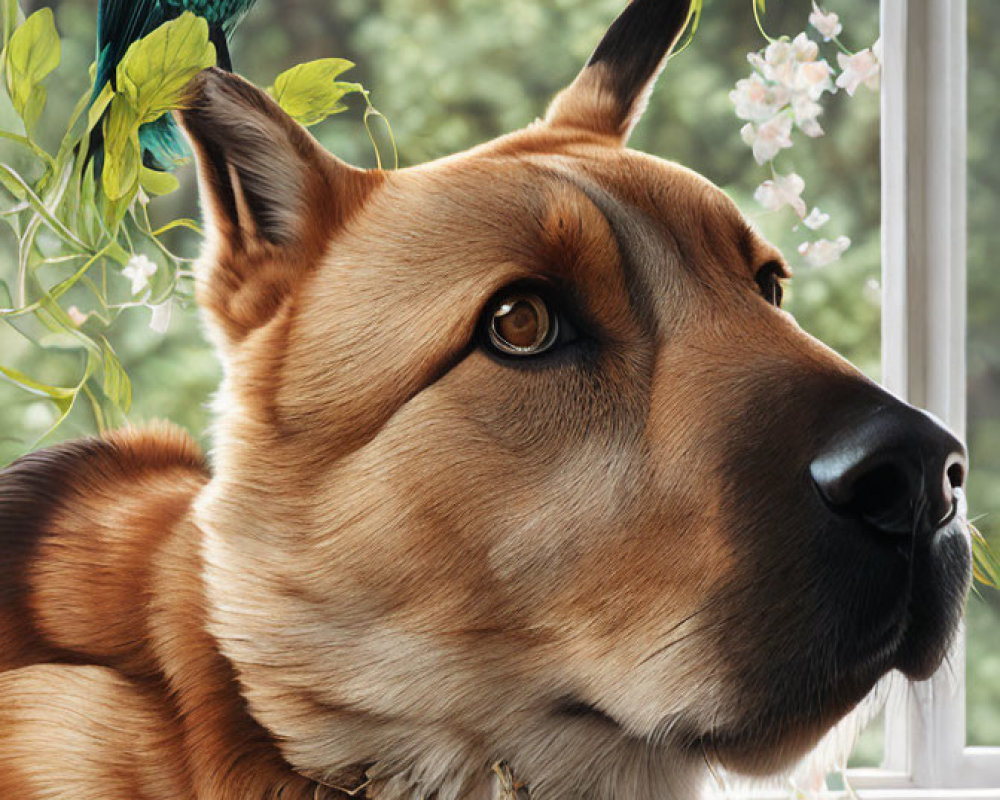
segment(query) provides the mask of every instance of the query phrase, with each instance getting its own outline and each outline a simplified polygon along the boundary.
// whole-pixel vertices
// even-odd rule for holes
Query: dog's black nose
[[[894,534],[932,533],[949,521],[957,506],[956,488],[963,488],[967,466],[965,446],[932,415],[900,402],[884,407],[834,438],[810,465],[812,479],[830,506],[839,514],[860,518],[881,531]]]

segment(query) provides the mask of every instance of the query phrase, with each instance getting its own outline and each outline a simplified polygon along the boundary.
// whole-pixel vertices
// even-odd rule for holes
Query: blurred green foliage
[[[294,0],[261,0],[242,24],[232,50],[237,71],[265,87],[277,73],[303,60],[335,55],[357,62],[352,76],[371,90],[373,100],[392,122],[403,167],[448,154],[526,124],[542,114],[549,99],[574,76],[622,5],[622,0]],[[833,97],[821,121],[829,136],[800,143],[778,159],[782,172],[794,169],[806,178],[806,199],[834,216],[823,235],[849,235],[854,244],[841,261],[816,271],[800,267],[789,288],[787,306],[803,326],[877,379],[879,370],[879,96],[862,89],[855,98]],[[755,163],[741,139],[728,94],[736,80],[749,74],[746,53],[764,46],[749,0],[707,0],[695,41],[671,62],[631,143],[634,147],[689,165],[724,188],[796,267],[796,246],[806,238],[789,211],[763,214],[752,200],[753,189],[769,175]],[[1000,49],[991,47],[990,33],[1000,28],[1000,2],[970,0],[970,27],[973,54],[970,87],[973,129],[970,139],[970,437],[973,466],[969,506],[980,527],[1000,548],[1000,282],[991,279],[991,254],[1000,251],[1000,227],[992,221],[1000,214],[1000,164],[989,152],[1000,134],[1000,104],[995,103],[995,79],[1000,73]],[[110,341],[133,380],[131,421],[140,422],[161,416],[178,421],[210,446],[208,405],[220,368],[189,302],[178,305],[166,336],[150,331],[146,309],[135,310]],[[1000,605],[996,592],[986,591],[971,603],[969,649],[969,729],[972,742],[1000,744]],[[86,85],[87,67],[92,59],[96,0],[48,0],[60,31],[67,78],[48,86],[49,103],[38,129],[43,139],[48,118],[62,119]],[[54,419],[51,404],[0,381],[0,463],[18,456]],[[2,361],[58,386],[80,369],[75,357],[56,351],[40,351],[6,326],[0,329]],[[344,159],[363,166],[374,166],[371,144],[360,122],[365,102],[347,97],[351,110],[313,129],[319,140]],[[825,6],[843,17],[845,45],[860,50],[878,37],[877,4],[866,0],[828,0]],[[803,31],[811,6],[810,0],[773,0],[763,21],[771,36]],[[181,189],[150,206],[163,220],[196,213],[195,187],[190,168],[181,173]],[[92,432],[92,420],[80,409],[57,434],[66,437]],[[7,232],[0,232],[0,279],[11,275],[13,243]],[[170,243],[174,250],[191,256],[198,246],[194,237],[178,235]],[[9,105],[0,105],[0,126],[10,130],[15,120]],[[16,163],[20,155],[0,142],[0,161]],[[878,742],[866,744],[863,761],[877,760]]]
[[[968,267],[968,439],[970,451],[969,514],[997,552],[1000,548],[1000,286],[996,261],[1000,246],[1000,165],[993,151],[1000,137],[1000,105],[996,100],[996,84],[1000,71],[1000,52],[995,45],[996,30],[1000,22],[1000,4],[986,0],[968,0],[969,48],[968,226],[969,238]],[[1000,746],[1000,591],[983,590],[971,599],[967,616],[969,697],[967,705],[969,744]]]

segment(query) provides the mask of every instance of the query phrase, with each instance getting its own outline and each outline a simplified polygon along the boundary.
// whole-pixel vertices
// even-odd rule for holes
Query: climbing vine
[[[58,411],[54,422],[32,446],[46,439],[80,403],[87,404],[99,430],[122,423],[131,405],[131,382],[111,343],[111,335],[123,315],[145,311],[152,329],[164,332],[174,304],[193,295],[191,260],[168,247],[170,232],[202,233],[196,220],[181,216],[153,226],[150,211],[157,198],[177,190],[179,183],[173,174],[147,168],[142,161],[138,128],[179,107],[188,81],[201,70],[217,62],[205,20],[187,12],[133,43],[116,67],[115,76],[92,101],[96,68],[91,66],[89,84],[64,123],[64,134],[55,150],[45,148],[36,130],[47,100],[46,82],[59,77],[60,39],[51,9],[42,8],[25,18],[16,0],[2,0],[3,52],[0,58],[4,87],[21,122],[21,130],[0,130],[0,137],[23,152],[17,167],[0,162],[0,184],[11,199],[0,214],[16,238],[16,274],[10,283],[0,281],[0,318],[41,348],[77,352],[81,362],[75,382],[53,386],[0,361],[0,375],[23,390],[50,400]],[[378,115],[361,84],[339,80],[353,64],[343,59],[329,58],[300,64],[278,75],[269,91],[285,111],[307,127],[347,109],[341,101],[347,94],[360,94],[366,101],[365,125]],[[103,159],[92,159],[87,144],[96,126],[103,126]]]

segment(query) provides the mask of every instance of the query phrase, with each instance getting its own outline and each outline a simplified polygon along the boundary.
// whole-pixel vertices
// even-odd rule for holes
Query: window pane
[[[969,495],[970,516],[990,541],[995,551],[1000,551],[1000,271],[997,264],[1000,251],[1000,164],[996,151],[1000,135],[1000,105],[997,101],[997,82],[1000,78],[1000,50],[996,46],[996,32],[1000,23],[1000,4],[992,0],[970,0],[968,13],[969,31],[969,92],[968,179],[969,183],[968,322],[968,438],[971,460]],[[967,657],[967,731],[970,745],[1000,745],[1000,596],[1000,592],[981,588],[969,602]]]

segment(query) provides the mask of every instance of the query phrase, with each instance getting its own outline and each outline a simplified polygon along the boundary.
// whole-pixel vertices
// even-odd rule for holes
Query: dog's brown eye
[[[489,323],[489,338],[494,347],[506,354],[517,355],[532,355],[541,353],[548,349],[556,340],[558,323],[556,317],[550,313],[545,301],[537,295],[525,293],[503,297],[495,307]]]
[[[774,306],[780,307],[783,297],[783,290],[781,279],[785,274],[781,265],[774,261],[765,265],[756,273],[755,280],[763,297]]]

